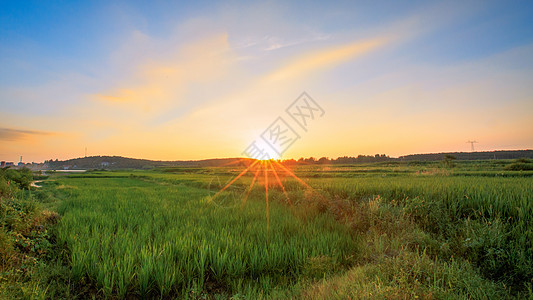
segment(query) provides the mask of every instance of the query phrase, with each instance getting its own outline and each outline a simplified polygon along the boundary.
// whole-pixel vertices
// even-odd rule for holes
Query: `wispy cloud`
[[[227,62],[232,59],[228,56],[229,46],[227,39],[227,34],[223,33],[199,40],[175,46],[175,51],[171,55],[160,57],[155,53],[146,56],[138,63],[130,66],[134,74],[129,74],[113,87],[105,91],[93,95],[93,97],[101,102],[112,104],[126,105],[130,108],[139,108],[143,111],[163,111],[172,106],[182,103],[191,85],[203,84],[223,78],[228,68]]]
[[[36,135],[50,135],[53,133],[49,132],[30,130],[25,130],[9,128],[0,128],[0,140],[5,141],[17,141],[24,140]]]
[[[268,81],[278,81],[290,79],[303,75],[308,74],[309,72],[334,66],[338,64],[349,60],[361,55],[366,54],[385,45],[390,39],[379,37],[381,38],[376,38],[339,45],[318,50],[307,53],[295,58],[283,67],[271,73],[266,77]]]
[[[332,35],[324,34],[317,34],[310,37],[292,40],[288,40],[280,39],[274,37],[270,37],[267,39],[269,43],[268,48],[267,46],[264,50],[266,51],[270,51],[279,49],[287,47],[294,46],[306,43],[321,41],[328,40],[331,36]]]

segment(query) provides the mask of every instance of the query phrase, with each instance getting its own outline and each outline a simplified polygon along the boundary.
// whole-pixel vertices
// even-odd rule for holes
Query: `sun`
[[[257,139],[247,147],[242,153],[245,157],[261,161],[277,160],[281,159],[281,153],[274,149],[269,143],[262,139]]]

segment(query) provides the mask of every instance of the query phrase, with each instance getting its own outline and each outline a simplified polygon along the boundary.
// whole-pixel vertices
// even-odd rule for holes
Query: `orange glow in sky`
[[[27,162],[82,157],[87,147],[87,155],[113,155],[160,160],[184,160],[242,156],[242,151],[268,127],[305,90],[326,112],[311,125],[281,158],[354,156],[381,153],[396,156],[414,153],[469,151],[468,140],[478,140],[475,150],[533,149],[533,26],[526,10],[492,3],[482,12],[475,5],[429,4],[391,5],[384,9],[373,4],[357,5],[290,4],[275,1],[234,6],[219,4],[181,7],[179,3],[160,3],[151,5],[93,3],[77,4],[87,15],[64,16],[62,8],[44,7],[20,11],[7,9],[0,13],[3,18],[0,47],[0,160],[15,161],[22,155]]]

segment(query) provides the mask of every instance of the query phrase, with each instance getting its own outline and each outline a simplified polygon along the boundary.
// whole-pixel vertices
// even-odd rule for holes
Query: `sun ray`
[[[274,167],[271,162],[272,161],[268,161],[269,164],[277,181],[283,192],[289,204],[292,206],[292,203],[281,181]]]
[[[297,176],[294,173],[284,166],[276,161],[273,161],[279,166],[286,172],[305,186],[310,189],[314,189],[310,186],[305,182]]]
[[[245,158],[237,158],[237,160],[232,161],[225,163],[221,165],[220,166],[220,167],[224,167],[233,165],[237,165],[242,162],[247,163],[254,160],[255,159]]]
[[[262,164],[264,168],[265,184],[264,182],[265,186],[266,206],[266,210],[267,228],[267,232],[269,232],[270,225],[269,218],[269,207],[268,188],[268,175],[264,160],[263,162],[262,160]]]
[[[246,173],[247,173],[249,169],[255,165],[258,161],[256,161],[253,163],[244,170],[237,176],[232,180],[223,188],[219,191],[212,197],[210,201],[211,201],[215,198],[237,180]]]
[[[332,201],[320,193],[297,176],[294,173],[284,166],[276,161],[273,161],[289,174],[296,179],[303,185],[309,189],[310,191],[318,196],[323,200],[328,201],[326,202],[330,202]]]
[[[261,170],[259,167],[255,173],[251,183],[245,196],[242,202],[241,208],[242,207],[244,207],[251,191],[256,181]]]

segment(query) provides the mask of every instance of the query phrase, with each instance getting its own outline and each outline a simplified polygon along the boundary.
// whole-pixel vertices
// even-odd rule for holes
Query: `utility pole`
[[[468,141],[466,142],[471,144],[471,151],[474,152],[474,143],[479,143],[476,141],[469,141],[471,140]]]
[[[85,147],[85,157],[87,157],[87,147]]]

